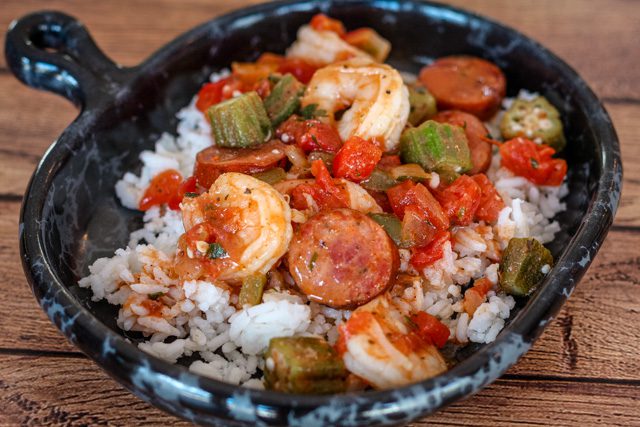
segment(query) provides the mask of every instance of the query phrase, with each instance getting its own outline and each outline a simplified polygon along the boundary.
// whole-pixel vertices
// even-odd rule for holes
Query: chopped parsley
[[[318,108],[318,104],[310,104],[300,109],[299,114],[302,117],[307,120],[312,119],[319,117],[323,117],[327,116],[327,111]]]
[[[418,327],[418,325],[408,316],[404,316],[407,323],[412,329],[417,329]]]
[[[199,194],[195,192],[186,192],[183,197],[194,198],[199,196]]]
[[[532,169],[537,169],[539,168],[539,164],[538,161],[533,158],[530,159],[531,165],[534,168]]]
[[[318,256],[317,252],[314,252],[310,260],[308,267],[310,271],[313,271],[316,262],[318,258]]]
[[[164,293],[162,292],[157,292],[149,294],[148,293],[148,298],[152,300],[156,300],[164,295]]]
[[[220,244],[215,242],[210,244],[208,249],[207,252],[207,257],[211,259],[216,259],[224,257],[226,257],[228,254]]]
[[[459,220],[462,220],[466,212],[466,211],[465,207],[462,207],[458,210],[457,215]]]

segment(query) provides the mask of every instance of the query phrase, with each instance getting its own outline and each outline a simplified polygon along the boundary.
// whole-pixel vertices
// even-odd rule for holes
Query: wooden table
[[[460,402],[414,425],[438,424],[511,425],[516,423],[565,425],[612,424],[638,425],[640,416],[640,250],[640,168],[636,162],[640,162],[640,2],[631,0],[540,0],[533,2],[502,0],[454,0],[456,4],[501,21],[537,39],[576,68],[605,103],[620,136],[625,167],[624,193],[615,224],[596,260],[564,308],[528,354],[503,377],[467,401]],[[69,343],[49,322],[31,295],[20,265],[18,246],[18,215],[25,186],[42,153],[78,113],[65,99],[23,87],[7,70],[3,57],[0,63],[0,266],[0,290],[4,307],[0,322],[0,425],[183,424],[180,420],[146,404],[122,388]],[[0,27],[6,29],[11,20],[38,9],[59,9],[76,16],[86,24],[103,50],[122,65],[135,65],[173,37],[199,23],[251,1],[211,0],[176,0],[91,2],[78,0],[3,0],[0,12]]]

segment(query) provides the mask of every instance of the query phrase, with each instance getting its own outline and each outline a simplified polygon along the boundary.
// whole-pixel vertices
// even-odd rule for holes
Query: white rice
[[[91,289],[94,301],[104,300],[120,307],[117,320],[118,326],[127,331],[141,331],[148,339],[138,345],[143,351],[173,363],[196,352],[200,358],[188,367],[193,372],[231,383],[256,388],[263,388],[262,379],[255,378],[264,365],[260,355],[273,337],[304,335],[323,336],[332,344],[338,339],[337,325],[349,318],[350,312],[333,309],[308,301],[303,297],[278,290],[280,283],[292,285],[292,278],[285,272],[270,276],[270,287],[276,287],[264,294],[262,304],[236,310],[236,300],[222,284],[203,281],[179,281],[169,268],[170,258],[176,252],[178,237],[185,232],[179,212],[153,207],[144,213],[144,227],[131,233],[129,246],[116,251],[113,257],[97,259],[89,269],[91,274],[79,281],[79,286]],[[560,200],[569,192],[565,183],[559,187],[537,186],[501,167],[497,152],[487,173],[505,203],[495,227],[479,223],[453,229],[453,242],[445,244],[443,257],[421,273],[425,280],[416,279],[395,300],[412,311],[423,310],[437,317],[450,328],[452,341],[490,343],[498,336],[516,303],[497,288],[499,255],[512,237],[534,237],[543,243],[552,241],[560,226],[551,218],[567,207]],[[147,150],[140,154],[142,167],[138,176],[128,171],[116,185],[115,191],[123,206],[135,209],[154,175],[168,168],[176,169],[185,177],[191,175],[196,153],[211,144],[210,129],[203,116],[195,107],[195,99],[178,113],[177,135],[162,134],[153,151]],[[471,317],[465,312],[462,303],[464,296],[463,287],[472,280],[486,277],[495,287]],[[161,317],[151,315],[148,307],[149,295],[155,295],[164,301]],[[400,249],[401,271],[414,275],[419,274],[409,265],[410,251]],[[487,125],[495,136],[499,116]],[[439,176],[434,173],[429,183],[438,186]],[[226,76],[224,72],[212,76],[212,81]],[[536,95],[521,91],[522,98]],[[542,272],[547,273],[551,267],[545,266]],[[504,108],[513,100],[505,100]]]

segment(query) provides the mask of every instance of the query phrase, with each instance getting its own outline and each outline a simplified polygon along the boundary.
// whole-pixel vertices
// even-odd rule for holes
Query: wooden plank
[[[640,40],[640,3],[631,1],[619,0],[575,0],[571,2],[560,2],[553,0],[540,0],[536,2],[513,2],[506,0],[487,2],[483,0],[453,0],[448,3],[485,15],[517,29],[536,39],[565,59],[580,72],[601,97],[632,97],[640,100],[640,70],[635,59]],[[134,65],[177,35],[217,15],[258,1],[193,0],[182,2],[167,0],[156,1],[151,4],[142,0],[101,2],[72,2],[57,0],[44,3],[40,0],[4,0],[0,28],[7,28],[10,21],[31,11],[44,8],[61,10],[80,18],[91,31],[100,46],[117,61],[125,65]],[[626,78],[613,78],[623,72]],[[0,58],[0,68],[4,65],[4,58]]]
[[[17,348],[38,351],[51,351],[78,352],[50,322],[35,300],[28,285],[21,266],[18,244],[18,220],[20,204],[15,203],[0,202],[0,269],[2,276],[0,283],[0,294],[5,296],[3,300],[4,307],[0,322],[0,349],[10,349]]]
[[[260,3],[260,1],[192,0],[177,2],[170,0],[160,0],[150,3],[144,0],[99,2],[95,3],[91,2],[56,0],[43,2],[42,0],[4,0],[3,5],[3,12],[0,18],[0,28],[7,28],[11,21],[33,11],[42,9],[62,11],[79,19],[90,31],[99,46],[115,61],[126,66],[135,66],[159,48],[183,32],[216,16],[250,4]],[[0,67],[7,67],[3,56],[0,60]],[[4,33],[1,41],[4,46]]]
[[[532,425],[576,426],[595,425],[637,425],[639,408],[640,390],[637,384],[621,385],[584,382],[522,380],[499,380],[468,400],[457,403],[431,417],[421,420],[415,426],[440,425],[470,425],[511,426],[519,424]]]
[[[45,92],[37,92],[24,86],[10,74],[0,74],[0,91],[3,95],[0,111],[0,174],[0,194],[23,195],[30,177],[39,160],[46,149],[72,121],[77,116],[77,111],[73,105],[59,96]]]
[[[4,409],[0,413],[0,425],[122,425],[142,424],[161,425],[166,424],[183,425],[187,424],[148,405],[126,391],[88,360],[47,357],[0,355],[0,405]],[[467,401],[457,403],[434,415],[419,421],[414,426],[480,424],[506,426],[517,424],[589,425],[599,423],[610,425],[634,425],[640,414],[639,404],[640,390],[635,384],[611,384],[601,383],[510,379],[498,381]]]
[[[607,103],[605,105],[611,117],[621,143],[621,149],[623,162],[624,176],[622,197],[618,212],[615,219],[616,225],[633,226],[640,226],[640,168],[637,166],[640,165],[640,122],[637,117],[640,117],[640,104],[619,104]]]
[[[71,426],[90,425],[136,425],[142,423],[153,425],[161,425],[167,422],[177,425],[189,425],[170,416],[138,399],[120,386],[89,360],[49,357],[17,356],[0,355],[0,405],[3,409],[0,413],[0,425],[27,425],[42,426],[65,425]]]
[[[640,358],[629,356],[635,354],[640,338],[640,330],[626,326],[636,323],[640,304],[640,257],[635,249],[640,234],[614,231],[610,235],[590,270],[561,312],[528,354],[511,370],[510,374],[555,376],[569,378],[595,377],[628,380],[640,379]],[[17,203],[0,203],[0,270],[4,272],[5,279],[0,284],[0,294],[12,296],[5,300],[5,315],[0,317],[0,330],[5,331],[0,336],[0,349],[29,349],[35,351],[77,351],[50,323],[40,309],[27,286],[22,270],[18,267],[17,220],[19,207]]]

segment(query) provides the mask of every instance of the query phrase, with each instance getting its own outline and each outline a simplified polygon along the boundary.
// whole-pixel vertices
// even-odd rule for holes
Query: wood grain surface
[[[573,66],[603,100],[621,140],[625,172],[623,197],[615,224],[597,258],[569,301],[527,355],[499,380],[470,399],[455,404],[413,425],[640,425],[640,409],[640,195],[640,63],[640,0],[588,0],[517,2],[506,0],[458,0],[450,2],[507,24],[543,43]],[[128,393],[64,339],[43,314],[29,291],[20,264],[17,238],[20,201],[32,171],[47,147],[78,113],[65,99],[22,86],[8,71],[3,57],[0,61],[0,281],[5,313],[0,318],[0,425],[181,425],[185,422],[152,407]],[[219,14],[255,2],[223,0],[178,0],[92,2],[77,0],[4,0],[0,9],[0,28],[7,28],[11,20],[37,9],[59,9],[82,19],[104,52],[123,65],[135,65],[180,33]]]

